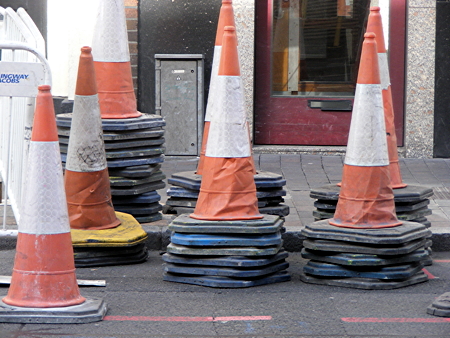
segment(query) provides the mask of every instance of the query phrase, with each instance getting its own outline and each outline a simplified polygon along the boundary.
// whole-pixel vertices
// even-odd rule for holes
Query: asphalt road
[[[439,252],[434,254],[435,264],[426,268],[432,279],[425,283],[400,289],[383,291],[363,290],[307,284],[300,281],[299,274],[305,262],[298,253],[291,253],[289,257],[291,281],[276,284],[242,289],[219,289],[162,281],[164,265],[159,252],[152,251],[147,262],[136,265],[77,269],[77,278],[82,279],[104,279],[107,283],[106,287],[80,287],[83,297],[99,297],[104,299],[108,306],[107,316],[102,322],[82,324],[0,324],[0,338],[43,337],[80,338],[167,337],[368,337],[450,337],[450,319],[427,315],[426,308],[436,297],[450,290],[450,252]],[[0,275],[10,275],[13,264],[14,251],[0,251]],[[0,287],[0,295],[6,295],[8,287]]]

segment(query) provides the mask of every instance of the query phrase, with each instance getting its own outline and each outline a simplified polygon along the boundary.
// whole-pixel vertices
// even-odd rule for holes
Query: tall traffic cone
[[[50,86],[42,84],[39,88],[30,145],[28,172],[26,185],[28,189],[24,199],[24,208],[19,228],[15,260],[10,289],[0,305],[0,322],[38,322],[43,323],[60,322],[88,322],[101,320],[106,312],[106,307],[103,301],[86,299],[80,295],[76,279],[72,245],[63,178],[55,116]]]
[[[147,260],[147,249],[144,242],[148,236],[136,219],[130,215],[114,211],[112,203],[110,183],[105,150],[95,76],[94,63],[90,47],[82,47],[81,52],[78,74],[66,162],[65,181],[66,192],[73,245],[75,249],[75,263],[77,267],[139,263]]]
[[[244,107],[244,101],[243,88],[241,80],[235,28],[227,25],[224,29],[223,43],[217,81],[217,91],[218,95],[216,104],[219,111],[211,115],[211,121],[204,163],[204,167],[208,169],[203,174],[199,197],[195,210],[191,217],[196,219],[213,220],[232,220],[259,219],[263,217],[258,210],[253,170],[254,168],[248,129]]]
[[[126,25],[125,9],[123,0],[101,0],[100,2],[92,46],[97,82],[101,114],[102,119],[113,119],[134,118],[143,115],[137,109],[136,99],[133,85],[128,44],[128,39]]]
[[[224,29],[227,26],[231,26],[235,27],[234,11],[232,5],[232,0],[222,0],[222,4],[220,10],[216,35],[211,73],[209,92],[204,122],[204,126],[200,156],[197,168],[196,174],[201,175],[203,174],[204,160],[209,132],[211,117],[219,108],[217,104],[218,99],[217,86],[217,80],[220,62]]]
[[[376,37],[380,74],[383,102],[386,131],[388,152],[389,156],[389,165],[392,188],[395,189],[407,187],[407,184],[403,183],[399,163],[397,147],[397,139],[395,130],[393,105],[389,69],[383,32],[382,19],[380,12],[380,7],[371,7],[366,32],[371,32],[375,33]]]
[[[167,191],[169,197],[163,209],[165,213],[175,213],[179,215],[192,212],[196,206],[198,194],[201,185],[203,172],[209,168],[204,168],[204,162],[212,115],[221,113],[221,106],[217,103],[222,94],[218,91],[217,82],[222,46],[224,26],[234,26],[234,14],[231,0],[222,0],[222,4],[219,17],[216,35],[209,93],[204,126],[202,144],[199,160],[196,171],[187,171],[174,174],[168,179],[168,183],[175,186]],[[256,171],[255,164],[252,157],[251,164],[257,191],[260,213],[284,216],[289,215],[289,206],[282,204],[283,200],[279,194],[281,189],[286,183],[282,176],[277,174],[260,170]],[[251,145],[250,128],[247,126],[249,142]]]
[[[365,33],[362,49],[346,155],[344,162],[342,185],[333,219],[314,222],[301,231],[305,238],[302,257],[310,260],[304,267],[300,277],[302,281],[310,283],[367,289],[390,289],[403,287],[427,281],[428,277],[421,269],[429,258],[429,254],[425,247],[430,245],[431,231],[424,225],[416,222],[398,221],[395,210],[395,200],[390,178],[389,164],[381,85],[375,32]]]
[[[105,150],[95,77],[94,64],[90,47],[82,47],[81,52],[74,102],[74,107],[67,155],[65,177],[65,185],[71,229],[82,229],[99,230],[113,228],[120,224],[120,220],[116,217],[111,200],[111,192]]]
[[[344,162],[342,185],[340,192],[339,199],[334,217],[328,222],[334,226],[353,228],[382,228],[398,226],[402,223],[398,221],[395,211],[394,197],[390,180],[389,163],[386,136],[378,61],[377,46],[374,33],[366,33],[362,48],[361,59],[357,82],[355,97],[346,155]]]

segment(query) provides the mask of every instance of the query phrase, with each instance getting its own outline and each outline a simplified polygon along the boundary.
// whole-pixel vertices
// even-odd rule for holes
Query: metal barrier
[[[34,104],[38,84],[51,84],[51,73],[49,65],[45,57],[45,43],[43,38],[36,26],[24,9],[20,8],[15,12],[10,8],[4,9],[0,7],[0,14],[3,14],[3,21],[0,44],[1,53],[0,64],[0,170],[3,184],[3,226],[0,232],[0,236],[17,236],[17,230],[7,229],[7,210],[8,202],[11,207],[18,225],[20,221],[20,216],[22,193],[24,186],[28,153],[28,149],[34,111]]]

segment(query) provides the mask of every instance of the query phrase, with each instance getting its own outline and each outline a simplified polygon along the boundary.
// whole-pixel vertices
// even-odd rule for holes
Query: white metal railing
[[[20,215],[23,185],[25,178],[29,143],[34,112],[35,97],[37,93],[37,84],[51,84],[51,71],[45,56],[45,43],[43,38],[36,26],[24,9],[20,8],[16,12],[10,8],[4,9],[0,7],[0,14],[3,14],[3,20],[0,36],[0,47],[1,51],[0,68],[0,109],[0,174],[2,178],[3,186],[3,226],[0,232],[0,236],[13,236],[17,234],[17,230],[7,229],[6,215],[8,202],[11,206],[17,225],[20,221]],[[8,74],[29,74],[30,78],[18,80],[18,83],[11,83],[11,79],[7,79]]]

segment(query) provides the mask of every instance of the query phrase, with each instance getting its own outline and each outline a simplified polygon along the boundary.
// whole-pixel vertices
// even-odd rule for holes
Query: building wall
[[[125,8],[126,21],[128,33],[128,37],[131,67],[134,87],[137,95],[138,64],[138,27],[139,23],[138,8],[139,0],[124,0]]]
[[[434,102],[435,55],[436,13],[436,2],[433,0],[408,0],[407,49],[406,99],[405,134],[405,157],[420,158],[433,157]]]
[[[154,54],[158,53],[205,54],[205,98],[208,91],[214,39],[221,0],[197,0],[192,2],[165,0],[124,0],[126,8],[127,22],[132,70],[140,110],[147,113],[154,113]],[[433,151],[435,48],[436,0],[409,0],[407,11],[407,58],[405,118],[405,132],[404,147],[399,148],[400,154],[407,157],[433,157]],[[49,59],[54,73],[54,95],[73,97],[80,46],[91,44],[96,10],[99,0],[78,0],[69,4],[56,0],[48,0],[48,41]],[[253,121],[253,85],[255,0],[233,0],[241,60],[241,71],[245,88],[246,110],[251,125]],[[322,151],[331,153],[334,148],[320,149],[308,147],[290,147],[281,151],[297,152]],[[373,0],[372,5],[379,5],[383,8],[387,0]],[[258,151],[272,151],[267,146]],[[73,13],[69,17],[60,13]],[[272,147],[274,151],[280,151],[277,147]],[[343,151],[336,148],[337,153]]]
[[[153,113],[155,109],[155,54],[204,54],[205,78],[204,84],[205,98],[208,92],[210,75],[214,48],[215,36],[221,0],[199,0],[193,1],[163,0],[159,1],[151,0],[139,0],[139,46],[140,50],[139,57],[139,84],[138,107],[143,113]]]
[[[448,66],[448,56],[450,53],[450,24],[450,2],[443,0],[437,0],[436,5],[436,47],[435,64],[436,70],[435,83],[434,128],[434,133],[433,156],[446,158],[450,157],[450,140],[449,136],[450,124],[450,113],[449,115],[450,101],[449,91],[450,85],[450,70]]]
[[[81,46],[91,46],[94,32],[94,28],[100,0],[79,0],[75,1],[47,0],[48,14],[48,29],[47,40],[48,60],[52,69],[53,77],[53,81],[52,92],[54,96],[67,97],[73,101]],[[137,67],[138,43],[137,39],[138,31],[138,0],[124,0],[127,23],[129,44],[130,58],[135,87],[137,90]]]
[[[404,147],[399,148],[400,156],[415,158],[433,158],[434,98],[435,58],[436,10],[436,2],[432,0],[407,0],[407,51],[406,55],[405,126]],[[333,153],[334,148],[338,153],[342,151],[336,147],[304,147],[272,147],[274,151],[293,152],[316,152]],[[387,12],[388,0],[372,0],[371,5],[381,7],[382,13]],[[235,0],[234,5],[237,9],[244,1],[249,10],[251,0],[243,0],[239,1]],[[259,151],[271,152],[270,146],[258,147]],[[247,95],[254,95],[248,86],[246,87]],[[250,102],[247,109],[252,109]],[[246,34],[251,35],[247,30]]]

